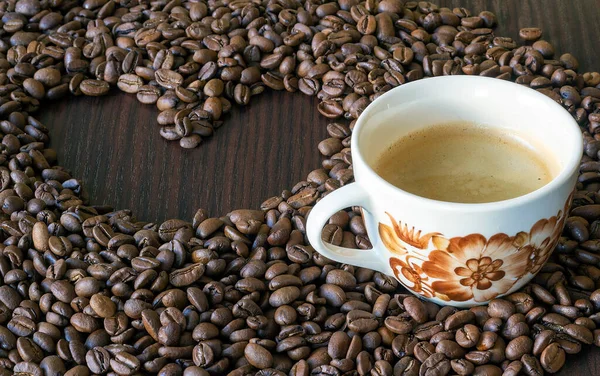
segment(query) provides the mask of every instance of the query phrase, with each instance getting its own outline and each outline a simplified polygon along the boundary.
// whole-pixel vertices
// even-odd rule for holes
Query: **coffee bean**
[[[245,85],[241,84],[237,84],[235,87],[234,92],[234,99],[238,105],[246,105],[249,103],[251,95],[251,91],[249,87]]]
[[[13,371],[15,375],[29,375],[40,376],[44,374],[41,368],[36,364],[32,362],[29,362],[23,361],[16,364],[15,364],[12,370]]]
[[[436,349],[431,343],[427,342],[420,342],[415,345],[414,350],[414,355],[419,361],[423,362],[428,358],[434,353]]]
[[[113,370],[118,374],[134,374],[140,367],[140,361],[133,355],[123,351],[115,354],[114,358],[110,359],[110,365]]]
[[[45,252],[48,248],[48,242],[50,237],[47,226],[42,222],[36,222],[33,228],[32,234],[33,242],[34,247],[39,251]]]
[[[542,30],[538,28],[524,28],[519,31],[519,35],[523,40],[528,41],[535,41],[542,37]]]
[[[411,332],[415,324],[411,318],[396,316],[390,316],[385,319],[385,324],[386,328],[394,333],[399,334],[406,334]]]
[[[142,85],[138,90],[136,96],[139,101],[144,104],[155,104],[158,99],[160,95],[160,90],[154,86],[148,85]]]
[[[555,373],[562,368],[565,362],[565,353],[563,349],[556,343],[552,343],[548,346],[547,346],[541,354],[540,359],[541,364],[545,371],[551,373]]]
[[[456,335],[456,342],[461,346],[465,348],[469,348],[475,346],[479,341],[480,336],[481,332],[477,326],[470,324],[468,324],[463,327],[457,330]]]
[[[85,95],[92,96],[100,96],[105,95],[109,92],[110,88],[109,84],[105,81],[99,80],[92,80],[88,79],[82,81],[79,86],[79,90]]]
[[[98,324],[96,320],[92,317],[84,313],[75,313],[70,320],[71,325],[77,330],[84,333],[91,333],[98,329]]]
[[[475,368],[473,374],[473,375],[480,376],[499,376],[503,375],[502,369],[500,367],[493,365],[484,365],[476,367]]]
[[[566,54],[561,55],[559,60],[562,64],[564,68],[569,69],[576,71],[577,71],[579,67],[579,63],[575,57],[571,54],[570,53],[566,53]]]
[[[555,336],[555,332],[551,330],[544,330],[537,334],[535,338],[533,346],[533,355],[539,356],[548,345],[554,341]]]
[[[290,303],[297,299],[300,295],[300,289],[295,286],[287,286],[274,291],[271,295],[269,299],[269,303],[274,307],[279,307]]]
[[[8,330],[17,336],[28,336],[34,333],[36,328],[35,322],[31,319],[27,317],[23,316],[15,316],[8,322],[6,326]]]
[[[37,363],[41,362],[44,356],[42,349],[32,340],[28,338],[21,337],[17,339],[17,350],[20,356],[24,361]]]
[[[531,355],[527,354],[521,358],[521,362],[523,363],[523,368],[522,370],[525,374],[530,375],[538,375],[543,374],[543,369],[540,363],[537,358]]]
[[[455,372],[459,375],[471,375],[473,372],[475,368],[473,364],[473,363],[463,359],[453,359],[455,360],[451,360],[451,366],[454,371]]]
[[[90,305],[96,314],[102,318],[106,318],[114,316],[117,308],[115,304],[111,299],[106,296],[98,294],[94,294],[90,300]]]
[[[452,359],[457,359],[461,358],[465,355],[465,351],[455,342],[451,340],[442,340],[437,344],[435,349],[436,353],[440,353],[444,354],[447,358]]]
[[[585,344],[593,344],[593,335],[591,331],[587,328],[583,326],[575,324],[568,324],[564,326],[564,331],[573,338]]]
[[[204,87],[204,94],[209,97],[219,97],[223,92],[224,88],[224,84],[222,80],[217,79],[213,79],[209,81],[208,81]]]
[[[319,83],[316,79],[312,78],[300,78],[298,86],[300,91],[306,95],[311,96],[315,96],[320,89],[320,85]]]
[[[523,355],[531,352],[533,348],[533,343],[532,339],[526,336],[519,336],[508,343],[506,347],[506,358],[510,360],[515,360],[520,359]]]
[[[89,350],[86,354],[85,358],[87,366],[92,372],[99,374],[106,372],[110,366],[110,356],[109,352],[105,349],[101,347],[94,347],[93,349]]]
[[[346,290],[351,290],[356,284],[356,278],[350,273],[346,271],[339,269],[334,269],[329,272],[326,277],[326,282],[329,283],[334,284],[341,287]]]
[[[332,334],[328,346],[328,353],[332,359],[344,358],[349,348],[351,339],[345,332],[339,331]]]
[[[445,375],[449,373],[451,368],[450,362],[443,354],[439,353],[435,353],[428,357],[423,363],[420,368],[419,375]]]
[[[62,302],[69,304],[76,296],[75,290],[73,285],[69,282],[65,280],[60,280],[52,283],[51,288],[52,293],[56,298]]]
[[[50,67],[43,67],[34,73],[33,77],[36,81],[41,82],[44,86],[48,88],[53,87],[59,84],[61,77],[60,71],[54,68]]]
[[[155,73],[155,78],[157,83],[161,86],[168,89],[174,89],[183,83],[183,79],[182,75],[174,71],[167,69],[158,69]]]
[[[467,324],[474,322],[475,316],[473,312],[469,311],[459,311],[452,314],[445,319],[445,330],[451,330],[456,329]]]
[[[64,362],[60,357],[56,356],[46,356],[40,363],[40,368],[45,372],[51,374],[64,374],[69,376],[78,375],[85,375],[86,370],[89,375],[89,371],[86,369],[84,372],[85,366],[78,366],[71,368],[70,373],[68,373]]]
[[[338,286],[331,284],[323,284],[320,288],[319,295],[325,298],[327,304],[331,305],[335,307],[341,307],[343,303],[345,303],[346,299],[346,295],[344,291]]]
[[[246,347],[244,351],[244,355],[246,359],[250,364],[259,369],[263,369],[270,368],[273,363],[273,357],[270,352],[263,347],[257,344],[249,343]]]
[[[506,300],[500,299],[495,299],[490,302],[488,308],[488,314],[492,317],[500,318],[506,321],[511,315],[515,313],[516,309],[514,305],[510,302]]]
[[[121,90],[127,93],[131,93],[133,94],[138,92],[143,85],[143,80],[138,76],[133,74],[124,74],[120,76],[117,83],[117,87]]]
[[[443,324],[437,321],[433,321],[416,326],[413,330],[414,335],[417,339],[424,340],[431,340],[436,334],[440,333],[443,329]]]
[[[374,330],[378,327],[378,322],[370,312],[362,311],[357,309],[352,311],[347,315],[346,319],[348,327],[352,330],[359,333],[367,333]]]
[[[46,93],[44,86],[41,82],[31,78],[28,78],[24,80],[23,85],[24,88],[28,94],[37,99],[43,99]]]
[[[418,375],[421,364],[419,361],[409,356],[405,356],[400,359],[394,366],[393,370],[394,374],[403,375]]]

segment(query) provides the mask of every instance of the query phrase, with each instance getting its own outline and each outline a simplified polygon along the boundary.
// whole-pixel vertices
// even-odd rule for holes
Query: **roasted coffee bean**
[[[117,83],[117,87],[121,90],[125,92],[134,94],[138,92],[141,87],[143,86],[143,82],[142,78],[136,75],[127,73],[129,74],[124,74],[120,76]]]
[[[351,339],[345,332],[340,331],[333,333],[329,341],[328,348],[328,353],[332,359],[337,359],[344,358],[346,354],[350,344]]]
[[[527,354],[520,359],[523,365],[522,372],[528,375],[539,375],[543,374],[543,369],[540,363],[537,358],[531,355]]]
[[[533,349],[533,355],[539,356],[548,345],[554,341],[555,337],[555,332],[551,330],[543,330],[537,334],[534,340]]]
[[[105,81],[99,80],[92,80],[88,79],[82,81],[79,85],[79,89],[84,95],[93,96],[100,96],[105,95],[109,92],[110,88],[109,84]]]
[[[90,305],[91,307],[97,315],[103,318],[106,318],[114,316],[117,310],[115,303],[108,297],[103,295],[98,294],[94,294],[90,299]]]
[[[542,30],[538,28],[524,28],[519,31],[519,35],[523,40],[528,41],[535,41],[541,38],[542,34]]]
[[[523,355],[531,352],[533,348],[533,340],[526,336],[520,336],[507,343],[506,347],[506,358],[510,360],[515,360],[520,359]]]
[[[299,297],[301,292],[299,288],[295,286],[288,286],[280,288],[272,293],[269,299],[269,303],[274,307],[279,307],[283,305],[286,305],[294,301]]]
[[[427,342],[420,342],[415,345],[414,350],[414,355],[419,361],[423,362],[428,358],[434,353],[436,352],[436,348],[431,343]]]
[[[265,369],[270,368],[273,364],[273,357],[270,352],[263,347],[257,344],[250,343],[246,347],[244,351],[244,355],[246,359],[250,364],[259,369]]]
[[[465,355],[465,351],[455,342],[451,340],[441,340],[436,346],[436,352],[444,354],[447,358],[452,359],[456,359],[461,358]]]
[[[139,370],[140,366],[140,362],[135,356],[124,351],[116,353],[113,359],[110,360],[110,365],[113,370],[118,374],[133,374]]]
[[[155,78],[157,83],[161,86],[168,89],[174,89],[183,83],[183,79],[182,75],[174,71],[167,69],[158,69],[155,73]]]
[[[89,369],[93,372],[99,374],[107,372],[110,366],[110,356],[109,352],[105,349],[101,347],[95,347],[88,351],[85,357],[86,364]]]
[[[475,314],[470,311],[466,310],[464,311],[459,311],[452,314],[445,319],[445,330],[453,330],[470,323],[474,322],[475,318]]]
[[[451,363],[443,354],[439,353],[435,353],[430,356],[423,363],[420,368],[419,375],[445,375],[449,373],[451,369]]]
[[[514,305],[509,301],[501,299],[495,299],[490,302],[488,308],[488,313],[491,317],[495,317],[500,318],[506,321],[511,315],[515,313],[516,309]]]
[[[20,337],[17,341],[17,350],[20,356],[24,361],[37,363],[41,362],[44,356],[42,349],[32,340],[28,338]]]
[[[420,300],[415,297],[410,296],[405,298],[403,302],[404,306],[406,310],[409,314],[416,322],[421,324],[427,321],[428,317],[426,309],[424,305]]]
[[[407,334],[412,331],[415,324],[411,318],[396,316],[390,316],[385,319],[385,325],[387,329],[394,333],[399,334]]]
[[[487,364],[489,365],[484,365],[476,367],[475,368],[473,372],[473,376],[499,376],[503,375],[503,372],[501,368],[495,365]]]
[[[463,327],[457,330],[456,335],[456,342],[461,346],[465,348],[469,348],[475,346],[479,341],[480,336],[481,332],[477,326],[470,324],[468,324]]]
[[[347,315],[346,319],[348,327],[355,332],[362,333],[366,333],[370,332],[374,330],[378,327],[378,323],[373,314],[369,312],[358,310],[353,310]]]
[[[551,373],[555,373],[562,368],[565,362],[565,351],[556,343],[552,343],[547,346],[541,354],[540,358],[540,362],[545,371]]]
[[[454,359],[456,360],[451,360],[451,366],[454,371],[455,372],[459,375],[471,375],[476,367],[472,363],[464,359]]]

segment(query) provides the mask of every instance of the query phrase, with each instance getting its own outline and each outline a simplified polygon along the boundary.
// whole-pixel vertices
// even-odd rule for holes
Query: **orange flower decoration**
[[[564,223],[564,219],[557,223],[557,218],[553,216],[549,219],[544,219],[540,220],[534,224],[529,233],[521,232],[516,235],[514,239],[514,244],[518,249],[520,253],[524,253],[527,257],[526,272],[533,274],[537,273],[550,256],[553,250],[553,244],[560,236]]]
[[[379,234],[384,244],[389,251],[398,255],[403,255],[408,253],[404,245],[399,242],[397,237],[391,227],[381,223],[379,223],[378,230],[379,230]]]
[[[555,244],[561,236],[565,225],[566,220],[568,216],[566,212],[559,211],[557,218],[557,222],[550,243]]]
[[[423,280],[427,280],[428,278],[423,272],[420,266],[415,263],[410,263],[407,257],[407,263],[398,258],[391,257],[389,261],[392,268],[397,279],[404,282],[403,283],[407,288],[428,298],[433,297],[433,292],[428,286],[423,283]]]
[[[485,237],[479,234],[472,234],[465,237],[450,238],[447,250],[433,250],[429,255],[428,260],[423,263],[422,268],[425,274],[432,278],[439,279],[431,284],[433,290],[442,294],[455,301],[466,301],[472,299],[478,302],[488,301],[501,294],[506,293],[525,272],[526,255],[517,251],[512,239],[505,234],[499,234],[492,236],[487,242]]]
[[[464,302],[471,300],[478,302],[485,302],[510,291],[518,281],[529,273],[534,274],[538,272],[549,257],[562,232],[566,220],[573,195],[571,195],[556,216],[540,220],[533,225],[529,232],[520,232],[513,237],[503,233],[496,234],[488,239],[481,234],[472,234],[462,237],[446,238],[440,233],[434,232],[423,235],[421,231],[395,220],[390,214],[386,212],[392,222],[392,227],[379,222],[379,233],[383,243],[396,257],[390,257],[389,262],[395,276],[404,286],[416,293],[428,298],[434,297],[446,301]]]
[[[428,233],[422,236],[421,235],[421,230],[416,231],[414,227],[409,228],[407,224],[402,225],[401,221],[396,221],[391,214],[386,212],[390,219],[394,228],[395,233],[397,237],[406,243],[416,248],[421,249],[426,249],[432,237],[437,236],[442,234],[439,233]]]

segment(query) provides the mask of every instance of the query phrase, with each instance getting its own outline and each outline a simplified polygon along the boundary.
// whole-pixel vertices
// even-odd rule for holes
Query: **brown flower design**
[[[391,267],[394,271],[395,276],[399,279],[403,278],[404,280],[408,281],[408,285],[405,281],[405,286],[415,292],[420,293],[424,296],[429,298],[434,296],[431,288],[423,281],[428,279],[428,277],[424,275],[423,271],[418,264],[407,259],[407,263],[400,259],[392,256],[389,261]]]
[[[396,254],[401,255],[407,254],[406,248],[399,242],[393,230],[390,226],[380,223],[378,228],[380,236],[382,240],[387,249]]]
[[[557,223],[554,230],[550,243],[554,244],[555,243],[556,243],[561,236],[565,225],[566,220],[568,216],[565,212],[564,216],[560,210],[557,216]]]
[[[421,249],[426,249],[432,237],[442,235],[439,233],[428,233],[422,236],[420,230],[416,231],[414,227],[409,228],[407,224],[402,225],[400,221],[396,222],[396,221],[390,214],[386,212],[386,213],[392,222],[393,227],[397,237],[406,243],[416,248]]]
[[[484,302],[508,291],[513,285],[524,273],[526,255],[519,253],[512,243],[512,239],[505,234],[497,234],[487,241],[481,234],[472,234],[467,236],[450,239],[447,251],[435,250],[430,253],[428,259],[422,266],[424,273],[428,276],[439,280],[432,283],[432,289],[446,295],[451,299],[457,301],[465,301],[473,299],[477,302]]]
[[[525,253],[527,256],[526,272],[533,274],[537,273],[546,261],[552,252],[555,242],[561,234],[564,221],[557,222],[557,217],[552,217],[549,219],[542,219],[535,223],[529,233],[521,232],[514,237],[514,245],[518,248],[520,253]]]
[[[436,298],[446,301],[467,302],[465,301],[484,302],[510,291],[524,276],[536,274],[551,255],[554,246],[561,235],[568,213],[573,194],[572,193],[556,216],[537,221],[528,232],[520,232],[513,236],[502,233],[496,234],[488,239],[480,234],[471,234],[463,237],[447,238],[440,233],[433,232],[422,235],[421,231],[395,220],[392,215],[386,212],[392,222],[390,226],[379,222],[379,233],[383,243],[394,255],[389,262],[395,276],[408,289],[427,298]]]

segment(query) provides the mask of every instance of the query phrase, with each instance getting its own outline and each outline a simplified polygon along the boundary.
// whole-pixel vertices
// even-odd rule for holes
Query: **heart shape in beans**
[[[566,354],[577,354],[584,345],[599,344],[600,289],[596,291],[600,210],[598,146],[600,73],[577,74],[578,62],[571,54],[556,54],[537,28],[521,29],[521,41],[494,36],[495,14],[442,7],[429,2],[339,0],[335,2],[185,1],[87,0],[83,2],[20,0],[0,4],[3,34],[0,45],[0,127],[3,136],[0,157],[0,276],[0,376],[18,373],[31,375],[54,374],[284,375],[503,374],[556,372],[564,366]],[[537,89],[564,105],[582,125],[586,153],[572,213],[553,259],[530,287],[484,306],[463,311],[422,301],[400,289],[394,278],[366,269],[337,264],[315,252],[305,239],[305,220],[317,198],[353,180],[348,146],[354,118],[381,93],[415,79],[444,74],[475,74],[513,80]],[[358,208],[337,212],[324,228],[323,237],[337,245],[367,249],[370,245]],[[151,118],[156,114],[122,95],[96,100],[74,100],[87,111],[70,111],[71,104],[43,102],[70,94],[107,95],[112,85],[160,108],[159,127]],[[80,181],[57,164],[57,153],[48,148],[48,128],[31,114],[44,105],[60,159],[94,186],[90,200]],[[233,103],[244,105],[267,89],[297,91],[317,97],[320,102],[271,94],[246,109],[226,115]],[[97,203],[105,197],[109,203],[147,203],[144,215]],[[190,148],[205,143],[200,151],[188,153],[158,140],[158,135]],[[242,181],[242,202],[227,201],[230,188]],[[186,211],[213,201],[221,202],[213,210]],[[305,164],[292,175],[285,175],[301,158]],[[254,183],[270,179],[266,189],[254,190]],[[314,145],[325,157],[319,170]],[[247,124],[272,122],[258,131]],[[316,111],[337,122],[326,125]],[[167,201],[185,201],[186,210]],[[185,217],[152,223],[146,220]],[[282,193],[278,184],[291,183]],[[255,208],[234,210],[241,204]]]
[[[80,97],[56,103],[56,111],[42,111],[39,117],[51,131],[52,145],[58,152],[59,159],[73,174],[84,181],[94,203],[109,204],[117,208],[131,208],[140,219],[162,221],[171,218],[192,218],[197,208],[204,208],[213,215],[219,215],[238,208],[257,208],[266,198],[280,194],[283,189],[292,187],[312,170],[320,167],[322,157],[314,148],[327,134],[327,120],[315,112],[303,111],[308,107],[314,107],[317,100],[302,95],[268,92],[256,98],[249,106],[234,108],[216,135],[197,149],[189,150],[176,147],[176,143],[165,142],[158,133],[159,126],[155,124],[158,112],[149,105],[140,105],[133,95],[116,92],[110,96],[98,98]],[[291,112],[299,115],[290,117]],[[249,165],[248,159],[255,162]]]

